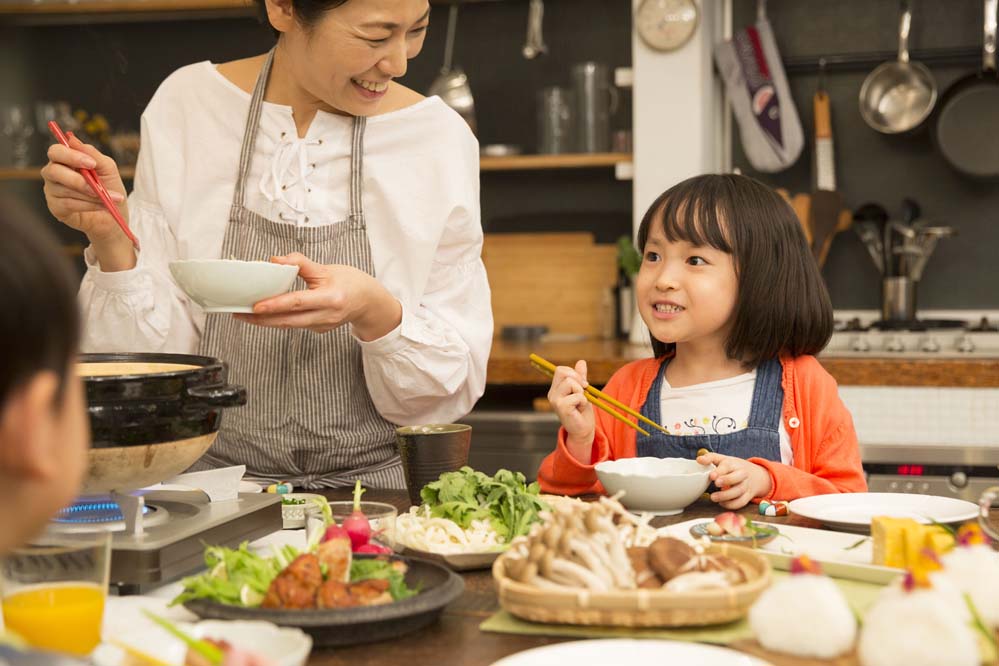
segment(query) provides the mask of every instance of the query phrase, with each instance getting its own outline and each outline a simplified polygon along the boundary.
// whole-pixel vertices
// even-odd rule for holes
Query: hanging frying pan
[[[999,177],[999,79],[996,60],[997,11],[999,0],[985,0],[983,64],[981,71],[962,77],[946,91],[935,125],[935,138],[938,149],[951,166],[963,174],[980,179],[993,179]]]

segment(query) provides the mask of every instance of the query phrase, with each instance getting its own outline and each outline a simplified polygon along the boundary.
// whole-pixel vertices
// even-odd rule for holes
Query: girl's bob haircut
[[[637,243],[643,254],[653,224],[661,225],[665,236],[671,242],[686,241],[696,246],[709,246],[733,255],[738,284],[738,293],[732,330],[726,345],[727,355],[753,368],[782,354],[796,356],[817,354],[826,346],[833,332],[833,314],[829,295],[798,220],[790,205],[771,189],[753,178],[732,174],[708,174],[687,179],[664,192],[645,213],[638,232]],[[672,353],[676,345],[651,338],[654,355],[658,358]]]

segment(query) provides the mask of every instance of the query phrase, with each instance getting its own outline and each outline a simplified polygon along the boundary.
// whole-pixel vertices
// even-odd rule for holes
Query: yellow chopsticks
[[[584,389],[586,399],[595,406],[608,413],[615,418],[647,436],[649,432],[599,400],[602,400],[664,433],[669,434],[667,429],[594,387],[587,385]],[[535,354],[531,354],[529,358],[532,366],[549,377],[553,377],[556,369],[555,365]]]

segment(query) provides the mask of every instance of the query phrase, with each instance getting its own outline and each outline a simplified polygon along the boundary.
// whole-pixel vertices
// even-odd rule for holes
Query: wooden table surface
[[[577,639],[482,632],[478,626],[500,608],[489,570],[464,573],[465,587],[463,595],[445,609],[439,621],[416,633],[386,642],[328,649],[314,649],[307,666],[422,666],[487,666],[503,657],[535,647]],[[777,666],[856,666],[858,662],[853,655],[835,660],[810,660],[766,651],[753,641],[743,640],[728,646],[760,657]],[[653,525],[662,526],[697,518],[711,518],[721,511],[718,506],[705,500],[687,508],[681,515],[657,518]],[[402,511],[409,508],[406,492],[371,490],[365,493],[365,500],[381,501],[393,504]],[[773,518],[758,516],[755,505],[741,511],[756,520],[807,527],[822,527],[814,521],[796,516]],[[346,489],[326,492],[331,499],[348,499],[350,494]],[[999,518],[994,518],[994,523],[999,530]]]
[[[885,357],[828,357],[820,355],[818,360],[840,385],[889,386],[999,387],[999,358],[946,358],[904,359]],[[615,340],[588,340],[577,342],[510,342],[494,339],[487,369],[487,382],[495,385],[526,384],[547,385],[550,380],[532,368],[528,360],[529,354],[535,353],[557,365],[573,366],[578,359],[587,359],[589,381],[601,387],[618,368],[630,361],[651,356],[651,352],[646,348]]]

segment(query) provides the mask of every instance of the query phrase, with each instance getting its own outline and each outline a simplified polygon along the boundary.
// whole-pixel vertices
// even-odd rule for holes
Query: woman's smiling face
[[[350,0],[322,14],[313,25],[306,27],[295,19],[274,26],[282,31],[281,45],[296,84],[305,94],[332,111],[358,116],[376,115],[391,81],[406,74],[409,59],[419,54],[423,45],[429,21],[430,8],[428,0]]]

